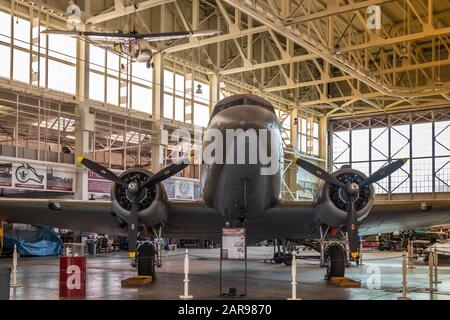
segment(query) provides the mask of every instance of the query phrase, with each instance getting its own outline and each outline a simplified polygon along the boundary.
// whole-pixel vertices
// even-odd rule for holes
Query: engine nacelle
[[[346,193],[340,187],[323,182],[320,186],[316,199],[315,216],[315,221],[321,223],[334,227],[342,227],[347,225],[347,202],[345,201]],[[374,202],[374,189],[371,184],[363,187],[359,190],[359,195],[355,203],[358,223],[362,222],[369,214]],[[331,174],[344,184],[348,181],[356,183],[359,185],[367,178],[362,172],[349,168],[343,168]]]
[[[153,226],[159,224],[165,225],[167,218],[167,196],[164,188],[159,182],[158,184],[145,188],[141,191],[139,196],[140,201],[138,214],[139,222],[148,226]],[[132,206],[132,202],[127,187],[125,186],[114,183],[111,192],[111,199],[114,212],[125,221],[129,221],[130,211]],[[132,168],[120,174],[120,178],[127,182],[135,181],[142,184],[150,178],[153,174],[153,173],[142,168]]]

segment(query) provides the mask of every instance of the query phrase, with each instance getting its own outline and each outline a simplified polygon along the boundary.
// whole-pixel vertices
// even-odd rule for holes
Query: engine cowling
[[[148,226],[153,226],[159,224],[165,225],[167,218],[167,196],[164,187],[159,183],[142,189],[139,196],[140,197],[138,214],[139,222]],[[129,221],[131,206],[132,208],[132,201],[127,187],[125,186],[114,183],[111,189],[111,199],[114,212],[121,218],[126,221]],[[120,175],[120,178],[127,182],[134,181],[141,184],[148,180],[153,174],[153,173],[142,168],[132,168],[125,171]]]
[[[322,181],[316,198],[315,215],[315,221],[319,223],[323,223],[329,226],[336,227],[344,227],[347,223],[347,201],[345,201],[346,194],[339,186],[331,185]],[[355,204],[357,212],[357,217],[358,223],[361,223],[369,214],[374,202],[374,189],[371,184],[363,187],[359,190],[359,194]],[[331,174],[344,184],[349,181],[360,185],[367,178],[366,175],[359,171],[351,168],[343,168]]]

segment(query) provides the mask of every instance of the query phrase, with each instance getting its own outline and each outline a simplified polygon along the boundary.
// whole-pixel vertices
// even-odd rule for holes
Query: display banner
[[[13,162],[2,161],[0,164],[0,187],[27,190],[55,191],[64,192],[74,192],[74,184],[76,176],[75,168],[66,167],[44,163],[30,162]]]
[[[174,178],[175,182],[175,199],[190,200],[194,200],[194,181],[184,180]]]
[[[61,168],[57,168],[47,167],[47,190],[57,191],[72,192],[74,191],[74,187],[75,173],[71,171],[65,170]]]

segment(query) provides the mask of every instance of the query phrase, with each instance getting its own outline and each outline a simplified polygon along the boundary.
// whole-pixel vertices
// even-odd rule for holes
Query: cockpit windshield
[[[213,111],[210,118],[212,119],[215,115],[222,111],[231,107],[243,105],[252,105],[261,107],[275,114],[274,107],[270,102],[263,98],[257,96],[246,94],[241,94],[239,95],[235,95],[225,98],[218,102]]]

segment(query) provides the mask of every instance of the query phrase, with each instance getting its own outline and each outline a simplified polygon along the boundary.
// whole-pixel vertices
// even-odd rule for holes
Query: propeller
[[[132,203],[130,214],[128,221],[128,231],[129,253],[130,257],[134,257],[136,252],[138,228],[139,220],[138,216],[141,191],[150,186],[158,183],[167,179],[186,168],[191,163],[191,159],[184,159],[178,163],[174,163],[159,171],[142,184],[140,184],[136,181],[127,182],[123,180],[113,172],[101,165],[80,155],[77,159],[80,163],[95,173],[110,181],[127,187],[128,194]]]
[[[355,203],[359,195],[359,190],[365,186],[376,182],[390,175],[403,166],[407,161],[407,159],[403,159],[397,160],[381,168],[372,174],[359,185],[356,183],[349,181],[345,184],[337,179],[327,172],[316,165],[300,159],[296,159],[296,164],[311,174],[329,183],[337,186],[346,191],[346,200],[348,205],[347,226],[347,232],[351,256],[354,258],[358,258],[358,233],[357,212]]]

